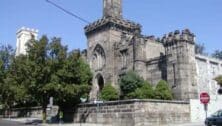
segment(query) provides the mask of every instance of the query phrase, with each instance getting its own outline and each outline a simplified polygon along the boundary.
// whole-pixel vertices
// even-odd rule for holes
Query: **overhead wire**
[[[71,16],[72,16],[77,19],[87,24],[88,26],[90,23],[91,22],[81,17],[76,14],[75,14],[72,12],[59,5],[54,2],[50,0],[45,0],[45,1],[59,9]],[[119,39],[120,36],[110,33],[111,34],[114,36],[118,37]]]
[[[85,19],[84,19],[77,15],[67,10],[55,3],[49,0],[46,0],[46,2],[47,2],[58,8],[64,12],[80,20],[85,23],[89,24],[90,22]]]
[[[82,18],[79,16],[67,10],[53,2],[49,0],[46,0],[46,2],[50,3],[61,10],[70,15],[82,21],[83,22],[88,24],[89,26],[90,24],[90,22],[86,20],[83,18]],[[135,61],[135,55],[134,52],[135,54],[135,50],[134,47],[135,49],[135,44],[134,43],[136,42],[132,42],[133,39],[135,35],[132,35],[132,37],[130,41],[133,43],[133,56],[134,54],[133,58],[134,56],[133,60]],[[112,35],[117,37],[118,39],[120,36],[110,33]],[[135,66],[134,62],[133,61],[133,71]]]

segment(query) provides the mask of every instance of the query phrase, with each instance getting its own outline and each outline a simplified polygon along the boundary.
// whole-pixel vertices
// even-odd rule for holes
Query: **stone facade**
[[[195,44],[195,35],[187,29],[183,30],[182,32],[177,30],[169,33],[161,38],[156,38],[153,36],[145,36],[141,34],[141,25],[122,18],[122,0],[104,0],[104,12],[102,18],[90,24],[85,27],[85,32],[88,42],[87,52],[84,53],[94,75],[93,80],[93,86],[90,95],[91,100],[97,99],[99,93],[105,84],[111,82],[114,87],[119,88],[118,81],[120,77],[130,70],[134,70],[142,77],[150,82],[154,85],[158,83],[161,80],[165,80],[169,82],[176,99],[181,100],[186,100],[194,98],[198,98],[196,64],[194,48]]]
[[[37,39],[38,34],[38,30],[27,28],[23,27],[17,31],[16,36],[17,37],[16,40],[16,56],[17,56],[21,54],[26,54],[26,45],[29,40],[33,37],[35,38],[33,39]]]
[[[197,74],[198,92],[208,92],[210,95],[212,100],[218,98],[217,90],[220,88],[216,81],[212,79],[214,78],[218,76],[218,75],[222,75],[222,61],[220,60],[205,56],[200,55],[196,55],[195,57],[196,61]]]
[[[113,126],[158,126],[161,124],[180,123],[189,122],[190,120],[190,109],[189,102],[173,101],[150,100],[130,100],[128,101],[123,101],[107,102],[100,104],[94,104],[92,103],[79,105],[74,117],[74,122],[104,124],[109,124]]]

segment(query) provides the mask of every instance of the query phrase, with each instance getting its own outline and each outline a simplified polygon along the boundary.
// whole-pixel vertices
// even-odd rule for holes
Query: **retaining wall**
[[[83,123],[91,123],[106,124],[110,124],[114,126],[142,126],[157,125],[164,124],[177,123],[190,122],[190,106],[189,102],[177,101],[172,101],[152,100],[126,100],[126,101],[104,102],[106,103],[96,104],[92,103],[84,104],[79,105],[74,117],[74,122]]]

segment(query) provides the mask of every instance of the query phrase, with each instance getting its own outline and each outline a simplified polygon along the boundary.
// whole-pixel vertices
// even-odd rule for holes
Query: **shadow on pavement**
[[[37,125],[42,123],[42,120],[36,119],[35,120],[31,120],[24,123],[26,125]]]

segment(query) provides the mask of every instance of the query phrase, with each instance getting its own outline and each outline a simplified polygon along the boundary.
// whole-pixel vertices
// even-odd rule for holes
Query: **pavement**
[[[38,118],[6,118],[2,119],[2,120],[10,122],[17,122],[23,124],[33,125],[40,126],[111,126],[113,125],[98,124],[83,123],[79,124],[81,123],[69,123],[65,124],[67,123],[60,124],[56,123],[58,124],[42,124],[42,120]]]
[[[66,124],[58,125],[60,124],[48,125],[41,125],[44,126],[113,126],[111,125],[97,124],[80,124],[74,123],[76,124]],[[155,125],[158,126],[206,126],[202,123],[187,123],[185,124],[175,124],[161,125]],[[153,124],[152,126],[154,126]]]
[[[24,125],[25,126],[34,126],[32,125],[37,126],[41,126],[42,124],[42,120],[38,118],[5,118],[7,119],[3,118],[2,120],[10,122],[15,122],[19,124],[22,124],[22,126]],[[17,126],[16,124],[15,126]]]
[[[176,124],[160,125],[163,126],[205,126],[204,122],[193,122],[191,123],[190,121],[190,123]]]
[[[112,126],[112,125],[98,124],[82,123],[81,124],[79,123],[73,123],[71,124],[43,124],[40,126]]]
[[[14,121],[6,120],[0,118],[0,126],[34,126],[32,125],[26,124]]]
[[[113,126],[111,125],[97,124],[80,124],[74,123],[76,124],[66,124],[58,125],[60,124],[48,125],[41,125],[44,126]],[[199,124],[189,123],[187,124],[175,124],[161,125],[151,125],[154,126],[204,126],[204,124],[201,124],[197,123]]]
[[[30,125],[43,126],[111,126],[113,125],[97,124],[83,123],[79,124],[81,123],[73,123],[65,124],[67,123],[61,124],[44,124],[40,123],[43,122],[38,118],[9,118],[11,119],[7,118],[9,119],[1,119],[7,121],[17,122]],[[202,122],[194,122],[192,123],[175,124],[171,124],[161,125],[156,125],[159,126],[204,126],[204,123]]]

